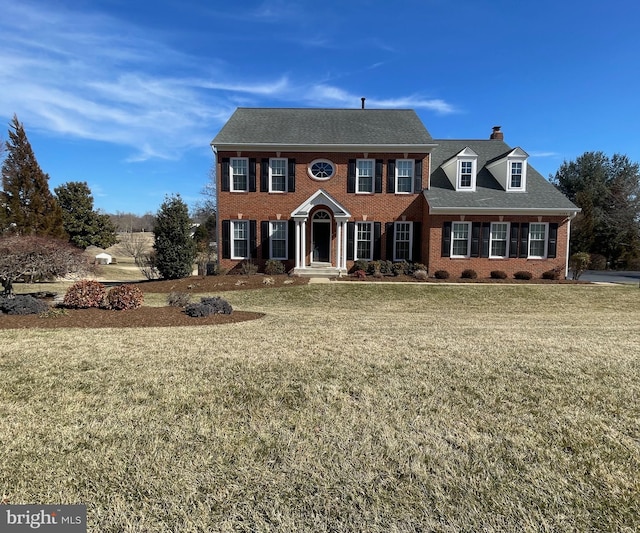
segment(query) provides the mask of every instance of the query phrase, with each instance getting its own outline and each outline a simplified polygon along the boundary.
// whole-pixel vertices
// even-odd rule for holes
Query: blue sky
[[[0,137],[7,139],[7,129],[14,112],[23,124],[41,167],[50,177],[50,189],[69,181],[86,181],[94,194],[95,207],[108,212],[155,213],[167,194],[179,193],[190,206],[200,199],[214,159],[209,143],[236,107],[321,107],[358,108],[364,96],[369,108],[414,108],[434,138],[485,139],[494,125],[501,125],[508,145],[521,147],[530,154],[530,163],[545,176],[555,173],[561,164],[591,150],[625,154],[640,162],[639,34],[640,4],[635,0],[562,0],[526,2],[503,0],[398,0],[391,2],[360,0],[200,0],[0,0]]]

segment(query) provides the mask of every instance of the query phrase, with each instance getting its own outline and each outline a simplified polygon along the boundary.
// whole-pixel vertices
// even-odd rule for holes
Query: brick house
[[[211,143],[216,155],[219,259],[221,269],[233,270],[249,259],[262,268],[268,259],[281,260],[298,275],[346,273],[357,259],[407,261],[425,264],[430,274],[443,269],[458,278],[463,270],[473,268],[480,277],[488,277],[492,270],[503,270],[511,277],[515,271],[528,270],[536,277],[555,267],[566,274],[570,222],[579,209],[528,164],[528,156],[523,149],[506,145],[499,127],[495,127],[488,140],[439,140],[433,139],[413,110],[361,109],[316,109],[238,108]]]

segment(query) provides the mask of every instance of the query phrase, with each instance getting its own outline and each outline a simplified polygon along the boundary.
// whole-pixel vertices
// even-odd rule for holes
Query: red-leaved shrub
[[[80,280],[72,285],[65,294],[63,301],[65,307],[82,309],[84,308],[103,307],[106,295],[106,289],[104,285],[94,280]]]
[[[144,301],[143,292],[136,286],[126,284],[111,288],[107,295],[107,305],[110,309],[119,310],[124,310],[135,309],[141,307]]]

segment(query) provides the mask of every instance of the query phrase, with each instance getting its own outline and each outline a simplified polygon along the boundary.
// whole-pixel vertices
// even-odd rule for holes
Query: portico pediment
[[[324,189],[319,189],[292,212],[291,217],[299,219],[307,218],[309,214],[314,207],[321,206],[325,207],[331,210],[334,217],[339,218],[349,219],[351,215],[344,206],[343,206],[328,193]]]

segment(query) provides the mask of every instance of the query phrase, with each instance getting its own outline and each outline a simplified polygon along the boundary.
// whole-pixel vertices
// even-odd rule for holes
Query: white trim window
[[[248,191],[248,158],[230,158],[230,190],[233,192],[244,192]]]
[[[288,240],[288,221],[269,221],[270,249],[270,259],[287,260]]]
[[[412,260],[413,228],[413,222],[394,222],[394,261],[400,261],[404,260],[408,261]]]
[[[492,222],[490,229],[490,243],[489,258],[504,258],[508,257],[508,247],[509,223],[505,222]]]
[[[408,194],[413,193],[414,174],[415,164],[413,159],[400,159],[396,161],[395,193]]]
[[[461,257],[468,258],[470,255],[470,250],[471,222],[452,222],[451,245],[451,257]]]
[[[231,259],[245,259],[249,258],[249,220],[236,220],[234,221],[230,221],[231,229]]]
[[[356,193],[365,193],[369,194],[374,192],[374,178],[375,160],[371,159],[358,159],[356,162]]]
[[[354,259],[356,260],[360,259],[369,261],[373,259],[373,236],[374,234],[372,222],[356,222],[355,226]]]
[[[334,176],[336,169],[334,164],[330,161],[326,159],[317,159],[312,161],[309,165],[307,170],[309,176],[313,179],[320,181],[325,181],[330,179]]]
[[[513,190],[524,190],[525,186],[525,177],[524,168],[525,162],[521,161],[510,161],[509,166],[509,185],[508,189]]]
[[[287,158],[271,158],[269,162],[269,192],[287,192],[287,180],[288,176],[287,172],[288,162]]]
[[[529,245],[528,256],[531,258],[546,258],[547,254],[547,237],[548,223],[530,223],[528,245]]]
[[[463,159],[458,162],[459,167],[458,176],[458,180],[457,189],[468,190],[474,189],[474,178],[473,180],[474,172],[475,160],[467,160]]]

